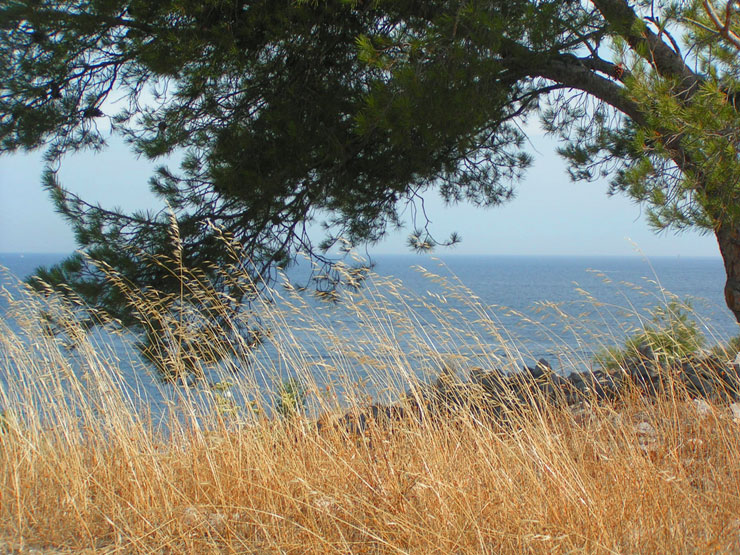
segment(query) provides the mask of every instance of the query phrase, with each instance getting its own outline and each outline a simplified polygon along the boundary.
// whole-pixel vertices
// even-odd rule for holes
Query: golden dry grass
[[[613,404],[561,408],[544,405],[511,415],[506,422],[484,422],[474,414],[461,411],[446,418],[397,421],[392,427],[374,426],[363,436],[345,434],[332,426],[316,429],[316,411],[337,414],[366,401],[361,384],[354,394],[351,368],[361,367],[370,378],[375,396],[397,397],[413,380],[408,358],[410,345],[421,353],[429,332],[418,329],[412,303],[391,305],[383,295],[397,296],[397,283],[369,287],[349,301],[361,317],[360,335],[350,341],[295,297],[290,306],[308,329],[335,346],[323,368],[328,374],[344,375],[335,382],[316,379],[317,371],[280,313],[266,303],[261,309],[277,337],[281,366],[289,365],[306,383],[316,410],[287,420],[246,410],[233,415],[221,394],[211,392],[212,404],[197,403],[185,389],[164,429],[135,407],[138,400],[119,392],[121,362],[82,331],[74,358],[60,341],[44,334],[34,316],[44,301],[30,294],[14,299],[11,308],[18,316],[17,329],[3,325],[0,358],[10,378],[1,383],[4,412],[0,436],[0,552],[201,553],[689,553],[740,552],[740,428],[728,406],[701,407],[681,394],[649,401],[635,394]],[[506,352],[505,332],[486,311],[478,312]],[[465,337],[478,332],[445,322],[437,342],[452,334]],[[262,399],[255,378],[240,385],[252,399]],[[443,307],[432,307],[440,319],[448,318]],[[453,353],[456,363],[470,353]],[[491,353],[491,365],[502,357]],[[73,327],[73,314],[64,312]],[[402,349],[396,335],[405,337]]]
[[[389,432],[376,431],[361,439],[319,435],[307,422],[296,422],[286,427],[270,421],[241,429],[191,433],[174,440],[156,439],[141,429],[122,429],[110,438],[67,439],[61,430],[45,430],[35,437],[13,426],[3,436],[1,457],[2,532],[6,545],[76,551],[87,549],[103,552],[333,552],[348,553],[599,552],[644,553],[737,551],[740,547],[740,428],[723,410],[700,418],[690,404],[643,404],[636,400],[615,411],[609,408],[590,409],[586,417],[558,409],[522,416],[514,426],[499,429],[464,418],[423,426],[409,422]]]

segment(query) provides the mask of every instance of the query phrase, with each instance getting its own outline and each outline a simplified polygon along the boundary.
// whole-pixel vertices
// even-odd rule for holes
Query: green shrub
[[[730,338],[725,345],[718,345],[711,349],[712,354],[722,359],[734,360],[740,352],[740,335]]]
[[[294,417],[302,411],[305,403],[307,391],[303,384],[297,378],[289,378],[282,383],[278,391],[277,397],[276,408],[277,413],[284,418],[288,419]]]
[[[683,303],[673,300],[666,304],[655,307],[650,313],[652,323],[646,325],[640,330],[627,338],[622,347],[606,347],[594,356],[595,364],[605,369],[612,370],[625,366],[628,360],[649,356],[661,364],[670,365],[690,355],[698,353],[705,344],[705,339],[696,322],[691,316],[691,305],[687,302]]]

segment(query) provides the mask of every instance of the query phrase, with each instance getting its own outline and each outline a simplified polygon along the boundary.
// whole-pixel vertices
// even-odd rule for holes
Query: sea
[[[496,360],[516,368],[546,358],[558,372],[567,373],[577,364],[587,364],[604,346],[617,345],[642,325],[658,326],[668,303],[679,304],[706,338],[708,346],[725,343],[740,332],[737,323],[723,301],[724,269],[720,258],[672,257],[544,256],[410,255],[371,255],[372,274],[365,284],[332,303],[315,298],[309,285],[304,291],[285,284],[306,285],[309,266],[300,264],[285,276],[286,282],[274,289],[271,304],[285,308],[279,321],[271,322],[275,333],[259,350],[261,365],[277,369],[274,376],[262,379],[268,388],[291,377],[296,361],[313,372],[319,385],[328,384],[330,370],[341,364],[357,364],[359,381],[366,369],[383,362],[388,366],[408,366],[413,373],[421,373],[431,361],[448,359],[462,367],[491,365]],[[170,405],[180,386],[163,384],[159,376],[130,349],[135,337],[91,329],[96,344],[116,360],[122,388],[137,394],[155,413]],[[10,334],[23,327],[7,298],[16,296],[20,280],[30,275],[35,268],[60,262],[64,254],[0,254],[0,313],[0,318]],[[14,374],[21,371],[5,355],[0,361],[0,387],[8,388]],[[399,347],[395,353],[383,353],[390,343]],[[229,384],[239,380],[238,373],[230,372]],[[378,388],[369,388],[371,396],[379,396]],[[404,360],[399,359],[398,351],[404,351]]]

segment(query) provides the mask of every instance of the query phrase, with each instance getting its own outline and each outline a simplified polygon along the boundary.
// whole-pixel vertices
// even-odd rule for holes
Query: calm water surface
[[[630,327],[624,323],[634,319],[635,326],[649,309],[672,295],[680,299],[690,299],[701,327],[713,344],[738,334],[737,324],[725,306],[723,297],[724,273],[721,260],[712,258],[658,258],[647,261],[637,257],[569,257],[447,256],[442,259],[412,255],[373,256],[374,272],[380,276],[367,289],[388,297],[383,300],[401,314],[414,313],[408,319],[419,332],[424,349],[441,354],[463,353],[474,363],[484,350],[510,356],[512,343],[524,364],[545,356],[558,367],[563,348],[578,350],[587,358],[604,343],[601,333],[619,342]],[[124,382],[137,384],[132,389],[147,392],[152,407],[166,403],[156,378],[149,373],[120,339],[97,331],[95,341],[119,358]],[[363,338],[363,324],[351,306],[321,304],[307,294],[305,301],[329,330]],[[301,315],[294,315],[295,320],[287,322],[298,342],[312,346],[303,357],[319,369],[323,361],[338,356],[314,330],[302,330]],[[61,259],[60,255],[0,254],[0,264],[16,276],[25,277],[38,266],[52,264]],[[412,340],[392,322],[386,322],[387,333],[403,347],[418,351],[419,336]],[[273,347],[266,345],[259,356],[287,376],[291,373]],[[474,323],[487,313],[500,329],[495,333]],[[0,295],[0,315],[13,328],[17,325],[7,316],[7,300]],[[587,322],[587,332],[572,329],[571,322]],[[513,339],[506,349],[501,345],[501,333]],[[301,282],[305,267],[292,271]],[[7,288],[14,288],[8,277],[1,277]],[[465,329],[466,333],[449,333],[454,329]],[[0,385],[6,385],[6,380],[0,375]],[[390,288],[401,293],[389,295]]]

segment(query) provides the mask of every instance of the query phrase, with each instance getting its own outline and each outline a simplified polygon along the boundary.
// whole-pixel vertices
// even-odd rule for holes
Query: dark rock
[[[539,379],[548,374],[552,373],[552,368],[549,362],[545,358],[540,358],[536,364],[533,368],[526,366],[523,367],[523,372],[528,375],[535,379]]]
[[[724,370],[726,370],[728,365],[724,362],[717,356],[712,354],[706,357],[701,360],[701,364],[705,369],[714,373],[718,373]]]
[[[570,383],[571,386],[581,392],[585,392],[587,385],[587,373],[571,372],[567,377],[567,379]]]
[[[570,400],[569,404],[584,400],[612,400],[616,398],[621,390],[621,384],[619,380],[610,374],[599,370],[595,371],[573,372],[567,378],[571,392],[569,395]]]
[[[702,397],[729,400],[737,399],[740,392],[740,377],[734,365],[725,363],[718,357],[711,355],[703,358],[695,356],[688,357],[681,362],[678,368],[680,379],[689,394]]]
[[[491,370],[485,370],[479,367],[471,369],[470,375],[470,379],[472,383],[480,385],[484,388],[486,384],[490,384],[493,382],[500,382],[506,375],[500,370],[495,368]]]
[[[637,347],[637,358],[642,360],[649,361],[654,361],[656,357],[651,345],[647,344],[642,344]]]
[[[651,396],[683,390],[695,399],[712,401],[737,399],[740,388],[740,357],[731,365],[714,356],[689,356],[672,364],[660,364],[649,346],[642,346],[617,370],[598,369],[594,371],[572,372],[566,377],[556,374],[547,360],[540,359],[534,367],[524,367],[524,371],[508,375],[498,369],[485,370],[481,368],[471,369],[468,381],[462,381],[450,367],[443,367],[437,380],[430,384],[416,386],[405,395],[401,403],[389,406],[377,404],[350,411],[332,422],[334,426],[350,435],[364,435],[375,426],[386,428],[405,418],[412,418],[420,422],[462,414],[472,415],[482,421],[507,421],[511,414],[547,403],[570,407],[591,406],[594,402],[617,401],[623,393],[634,389]]]
[[[716,391],[714,380],[700,374],[702,372],[697,372],[695,366],[684,366],[682,369],[682,380],[688,393],[693,396],[710,397],[714,395]]]
[[[596,378],[593,391],[598,399],[606,399],[613,400],[618,397],[622,390],[621,382],[611,374],[603,374]]]
[[[722,382],[723,391],[724,395],[733,400],[740,399],[740,372],[734,364],[724,368],[719,372],[719,376]]]
[[[353,436],[360,436],[365,434],[374,426],[382,428],[388,428],[392,427],[393,423],[404,419],[407,415],[406,409],[399,405],[384,405],[374,404],[367,407],[359,407],[358,409],[349,411],[337,419],[333,422],[328,422],[327,419],[319,419],[317,425],[320,432],[333,428],[345,434]]]
[[[640,357],[627,359],[625,366],[626,375],[634,386],[636,386],[649,395],[656,395],[661,389],[661,381],[659,365],[655,359],[650,359],[642,355],[642,352]]]
[[[556,374],[552,374],[538,381],[539,390],[542,395],[551,402],[557,404],[572,404],[575,400],[575,391],[568,379]]]

